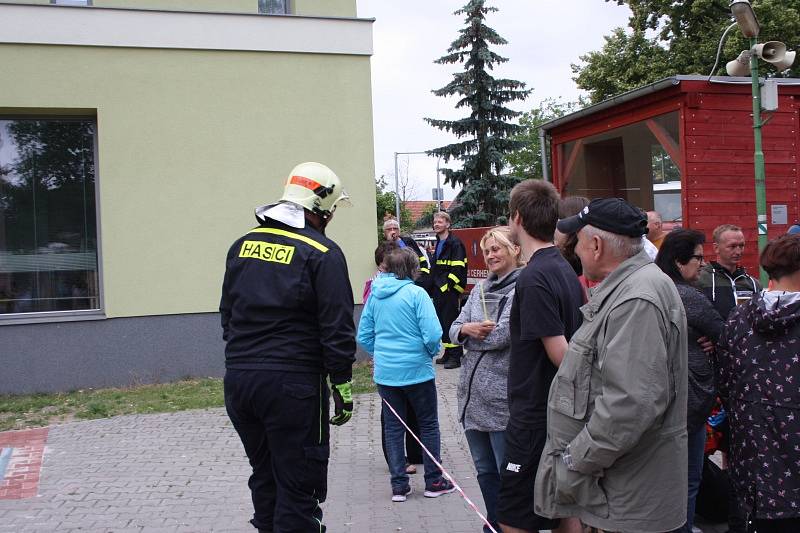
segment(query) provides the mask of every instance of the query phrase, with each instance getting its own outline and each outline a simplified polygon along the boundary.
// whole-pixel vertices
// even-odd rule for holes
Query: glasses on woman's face
[[[703,262],[704,260],[704,255],[700,254],[701,255],[696,254],[691,256],[690,255],[691,259],[695,259],[699,261],[699,262]]]

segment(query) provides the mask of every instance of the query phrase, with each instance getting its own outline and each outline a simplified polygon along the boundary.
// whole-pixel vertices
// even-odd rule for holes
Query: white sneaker
[[[404,502],[407,500],[407,496],[411,494],[412,492],[412,488],[409,484],[407,491],[396,493],[393,490],[392,501],[395,502]]]

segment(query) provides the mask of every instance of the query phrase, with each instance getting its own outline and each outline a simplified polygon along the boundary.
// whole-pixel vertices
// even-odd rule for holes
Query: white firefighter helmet
[[[339,178],[331,169],[322,164],[314,162],[306,162],[298,165],[291,171],[287,179],[281,201],[287,201],[298,205],[324,218],[329,218],[340,201],[346,201],[350,199],[345,191]]]

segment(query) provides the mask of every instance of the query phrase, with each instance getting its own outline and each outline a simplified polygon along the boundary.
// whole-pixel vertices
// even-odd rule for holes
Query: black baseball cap
[[[644,235],[648,232],[646,214],[638,208],[619,198],[602,198],[593,200],[576,215],[559,220],[557,224],[557,229],[564,234],[576,233],[587,224],[615,234],[637,237]]]

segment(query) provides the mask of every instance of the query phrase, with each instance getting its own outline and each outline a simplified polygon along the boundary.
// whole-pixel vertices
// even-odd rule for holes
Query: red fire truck
[[[480,227],[478,228],[454,229],[451,232],[460,239],[466,248],[467,258],[467,284],[465,294],[468,294],[474,285],[488,276],[488,272],[480,245],[480,240],[491,227]]]

